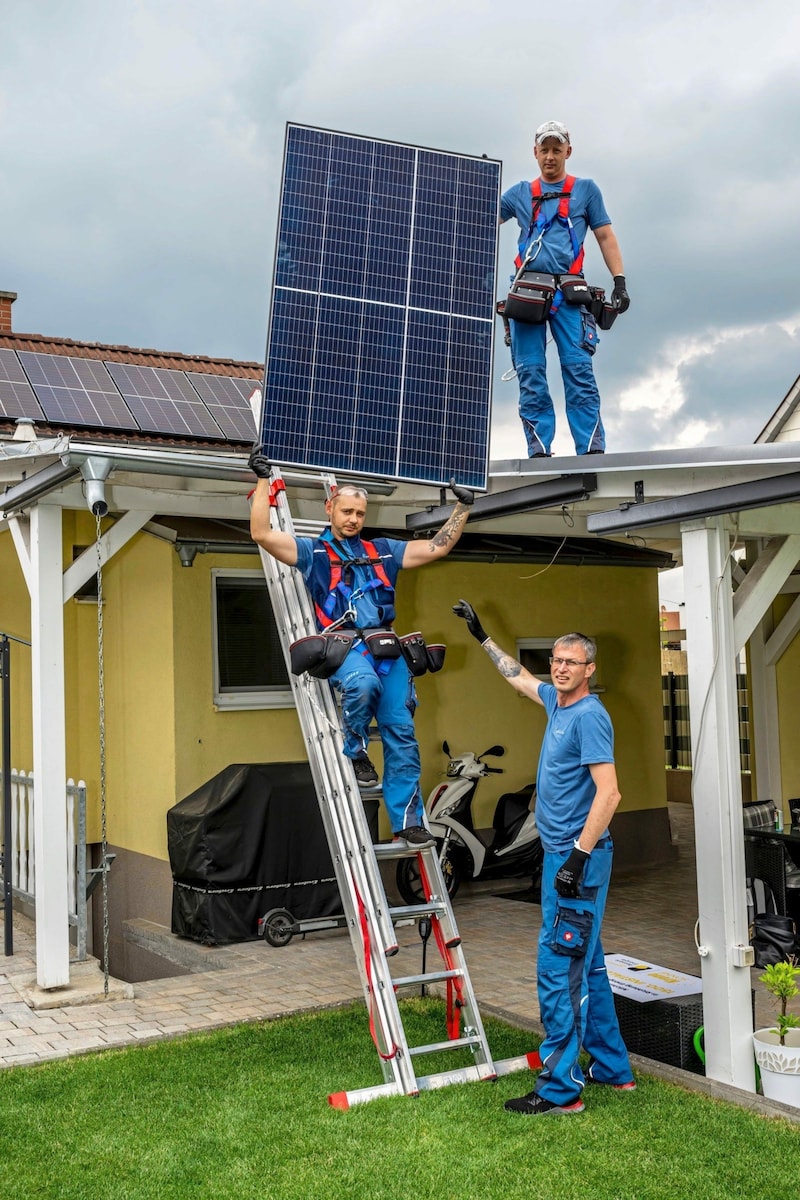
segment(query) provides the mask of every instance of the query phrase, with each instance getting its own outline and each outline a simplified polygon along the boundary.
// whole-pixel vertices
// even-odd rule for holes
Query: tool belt
[[[417,631],[399,638],[401,650],[411,673],[415,677],[423,675],[428,671],[435,672],[441,669],[444,662],[446,647],[441,644],[427,645],[421,632]]]
[[[306,673],[318,679],[328,679],[339,669],[353,645],[356,637],[355,631],[338,629],[333,631],[319,633],[301,638],[290,645],[290,667],[292,674],[299,675]]]
[[[509,318],[529,324],[539,324],[545,322],[550,313],[556,292],[560,290],[566,304],[585,307],[594,317],[599,329],[605,331],[611,328],[618,315],[618,310],[607,301],[604,288],[588,284],[582,275],[554,275],[521,270],[513,281],[507,299],[496,304],[497,314],[502,318],[506,332],[505,343],[510,346]]]
[[[521,269],[514,278],[504,305],[504,319],[511,319],[530,324],[540,324],[546,320],[550,312],[557,285],[555,275]]]
[[[370,653],[375,660],[395,659],[402,656],[405,660],[413,677],[418,677],[429,671],[434,672],[440,670],[444,662],[445,648],[442,644],[427,645],[422,634],[418,631],[400,637],[391,629],[380,628],[363,630],[361,636]]]
[[[605,290],[601,287],[592,286],[590,290],[592,297],[588,306],[597,323],[598,328],[604,331],[611,328],[618,314],[618,310],[605,299]]]
[[[591,311],[595,291],[581,274],[567,274],[559,276],[521,269],[514,279],[501,313],[504,320],[511,319],[530,324],[539,324],[545,322],[550,313],[556,293],[560,290],[564,303],[574,306],[584,306]]]
[[[375,660],[397,659],[401,656],[400,640],[394,630],[387,628],[372,628],[361,630],[361,636],[370,653]]]

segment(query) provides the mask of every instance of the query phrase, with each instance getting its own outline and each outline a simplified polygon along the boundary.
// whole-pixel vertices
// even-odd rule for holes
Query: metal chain
[[[98,672],[99,712],[100,790],[101,814],[101,854],[102,886],[104,995],[109,996],[109,930],[107,830],[105,730],[104,661],[103,597],[102,555],[101,540],[102,535],[101,515],[96,513],[97,585]]]

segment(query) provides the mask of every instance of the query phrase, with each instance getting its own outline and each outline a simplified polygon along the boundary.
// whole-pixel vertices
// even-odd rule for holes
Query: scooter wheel
[[[421,881],[418,858],[414,856],[398,860],[396,872],[396,883],[398,891],[405,902],[409,904],[418,904],[425,903],[426,899]],[[452,901],[457,892],[462,878],[462,871],[457,860],[449,849],[440,862],[448,895]],[[441,855],[442,840],[437,838],[437,852]]]
[[[287,945],[293,937],[295,923],[291,913],[283,909],[275,909],[267,913],[264,919],[263,936],[266,942],[272,946],[278,948]]]

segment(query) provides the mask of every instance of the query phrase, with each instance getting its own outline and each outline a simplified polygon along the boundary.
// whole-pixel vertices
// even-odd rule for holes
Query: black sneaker
[[[522,1097],[508,1100],[503,1104],[506,1111],[519,1113],[525,1115],[542,1115],[546,1114],[559,1115],[568,1115],[577,1114],[584,1111],[585,1106],[580,1097],[568,1104],[557,1104],[546,1099],[533,1091]]]
[[[368,756],[364,754],[352,760],[356,778],[359,788],[375,788],[378,784],[378,775],[371,761]]]
[[[402,830],[395,835],[395,839],[402,839],[406,841],[409,846],[422,847],[435,845],[435,839],[428,829],[421,826],[411,826]]]
[[[620,1083],[614,1083],[609,1081],[599,1080],[590,1075],[586,1078],[588,1083],[594,1085],[601,1085],[620,1092],[630,1092],[635,1091],[637,1086],[636,1082],[632,1080]]]

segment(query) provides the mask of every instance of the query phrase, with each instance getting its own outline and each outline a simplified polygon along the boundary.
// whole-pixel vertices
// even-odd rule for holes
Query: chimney
[[[8,291],[0,291],[0,334],[10,334],[12,331],[12,325],[11,308],[14,302],[17,298],[17,293]]]

